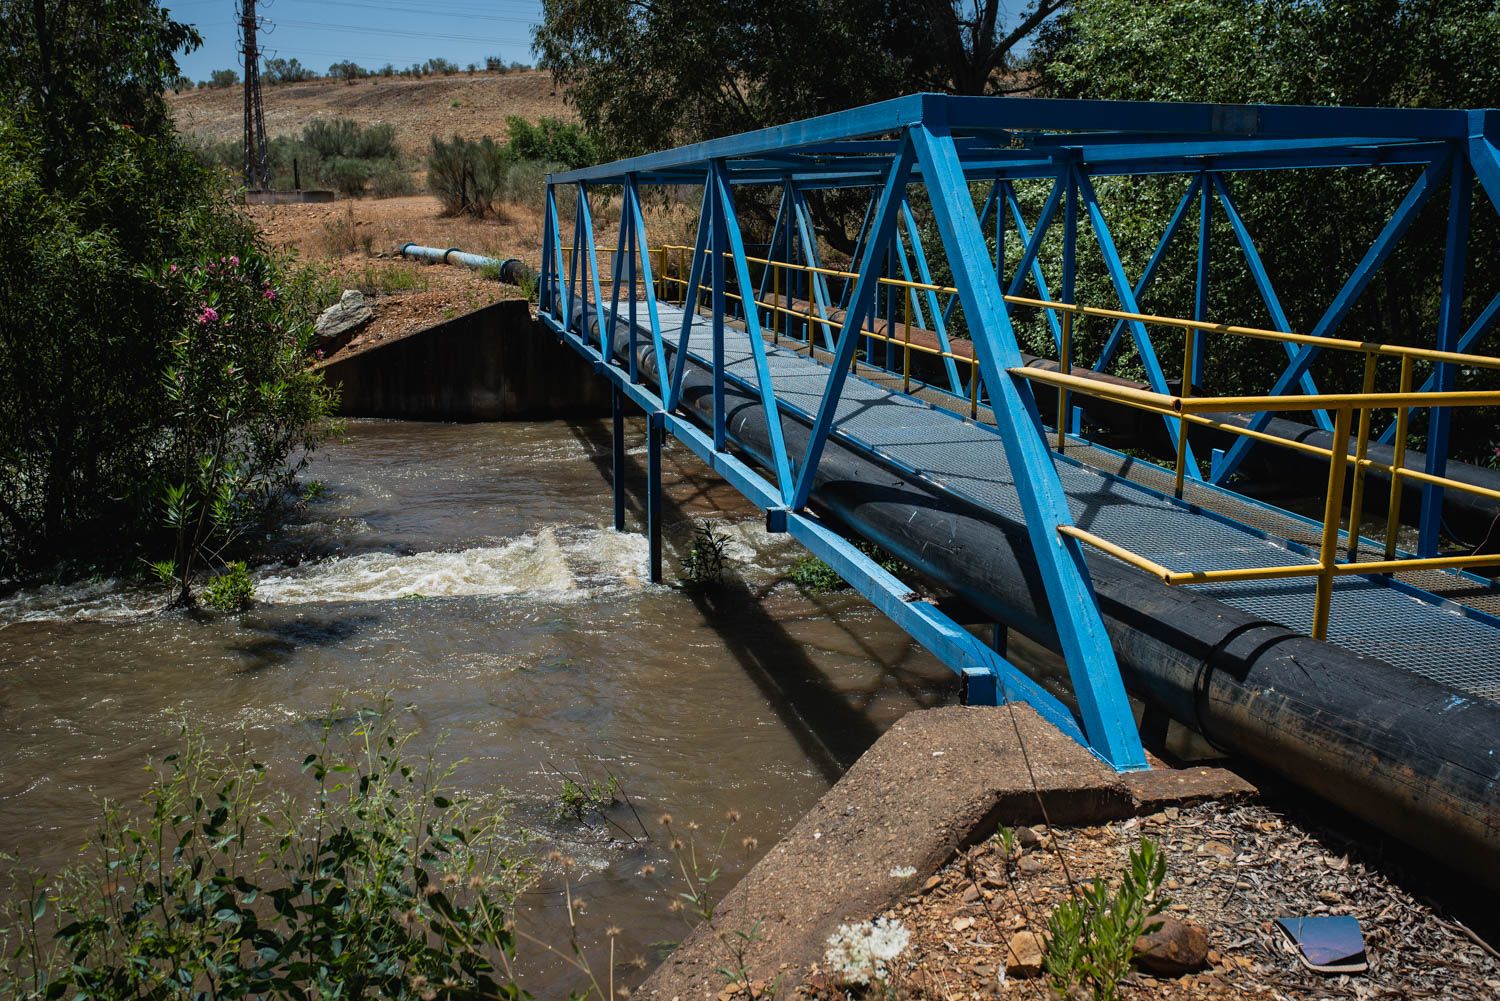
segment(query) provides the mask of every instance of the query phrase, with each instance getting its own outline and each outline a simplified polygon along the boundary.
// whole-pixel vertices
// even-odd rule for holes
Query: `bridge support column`
[[[614,530],[625,531],[625,486],[624,482],[625,470],[624,415],[622,395],[618,387],[611,383],[612,436],[612,478]]]
[[[662,477],[661,458],[664,433],[664,412],[655,411],[649,414],[647,436],[648,450],[647,465],[648,479],[646,499],[650,581],[654,583],[662,583]]]

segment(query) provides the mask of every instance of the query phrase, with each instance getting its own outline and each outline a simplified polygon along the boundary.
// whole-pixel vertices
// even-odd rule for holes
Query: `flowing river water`
[[[618,926],[617,959],[654,961],[687,927],[667,906],[678,887],[636,875],[643,865],[670,859],[653,818],[665,811],[726,848],[716,893],[731,885],[887,726],[910,709],[957,701],[956,686],[947,670],[851,591],[811,596],[783,578],[802,552],[795,543],[765,533],[758,513],[678,445],[666,450],[668,579],[673,580],[696,519],[709,519],[729,538],[729,581],[709,595],[646,582],[644,537],[610,530],[608,422],[462,425],[353,421],[342,440],[318,452],[304,477],[325,485],[303,514],[267,543],[275,561],[256,570],[257,605],[243,614],[199,616],[158,612],[160,594],[109,581],[22,590],[0,598],[0,849],[21,859],[0,868],[54,871],[74,858],[94,827],[100,797],[128,800],[145,788],[144,762],[173,750],[182,720],[225,742],[247,739],[262,760],[296,764],[315,744],[327,719],[388,703],[415,733],[414,748],[458,763],[457,786],[507,797],[516,829],[528,835],[540,875],[521,902],[517,920],[529,934],[567,949],[561,874],[544,856],[553,845],[573,858],[572,890],[588,902],[579,938],[600,958],[605,927]],[[599,819],[556,820],[562,775],[614,773],[652,834],[643,840],[627,806],[611,811],[635,839]],[[561,996],[578,983],[578,971],[530,941],[521,943],[522,981],[540,997]],[[630,424],[630,525],[641,525],[645,428]],[[275,773],[294,787],[305,780],[291,767]]]

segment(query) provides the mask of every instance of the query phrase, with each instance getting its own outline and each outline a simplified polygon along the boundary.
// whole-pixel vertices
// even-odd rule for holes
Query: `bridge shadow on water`
[[[796,586],[782,579],[757,587],[731,574],[722,583],[683,593],[724,642],[725,649],[741,667],[828,782],[836,781],[904,711],[957,703],[957,684],[944,669],[922,670],[920,647],[907,641],[895,656],[874,648],[856,628],[865,616],[852,623],[839,613],[852,608],[847,593],[831,596],[800,595],[800,607],[793,616],[777,615],[778,591]],[[683,536],[705,514],[755,519],[761,513],[687,450],[669,438],[663,451],[664,543]],[[627,525],[642,525],[645,520],[645,464],[630,449],[644,446],[644,422],[634,417],[626,422],[627,445],[625,474]],[[598,470],[605,490],[612,479],[611,433],[607,422],[569,425]],[[828,656],[846,660],[853,655],[877,670],[854,683],[834,678],[818,661],[818,655],[832,645],[841,650]],[[789,628],[806,623],[825,633],[814,646]],[[829,644],[829,631],[838,633],[837,643]]]

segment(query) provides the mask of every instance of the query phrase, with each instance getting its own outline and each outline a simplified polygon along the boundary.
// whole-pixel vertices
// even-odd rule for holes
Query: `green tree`
[[[1047,28],[1032,56],[1043,94],[1060,97],[1139,100],[1450,107],[1480,107],[1493,104],[1500,89],[1500,7],[1489,0],[1174,0],[1146,4],[1124,0],[1077,0],[1070,11]],[[1414,179],[1415,168],[1283,171],[1234,175],[1228,182],[1294,327],[1305,331],[1314,324]],[[1436,326],[1438,276],[1443,248],[1446,196],[1439,190],[1342,328],[1348,336],[1431,346]],[[1131,275],[1139,274],[1187,181],[1181,179],[1121,178],[1098,182],[1101,200]],[[1222,214],[1215,214],[1209,316],[1216,320],[1264,325],[1268,318]],[[1274,347],[1230,338],[1209,338],[1213,390],[1263,392],[1284,360]],[[1482,192],[1475,193],[1466,315],[1470,319],[1500,284],[1500,234]],[[1153,312],[1192,315],[1191,227],[1143,304]],[[1114,293],[1093,254],[1083,253],[1078,300],[1113,305]],[[1460,448],[1478,449],[1493,435],[1482,413],[1460,414]],[[1355,387],[1358,367],[1321,369],[1319,378],[1330,389]],[[1107,329],[1087,329],[1079,335],[1080,357],[1097,349]],[[1058,248],[1048,247],[1049,269],[1057,275]],[[1140,374],[1137,363],[1127,358],[1121,374]]]
[[[173,132],[161,93],[179,73],[172,53],[198,39],[191,29],[170,21],[153,3],[109,0],[86,7],[63,0],[27,4],[3,2],[0,43],[0,237],[11,251],[0,261],[0,450],[0,573],[39,567],[59,560],[98,563],[136,553],[153,555],[170,546],[162,522],[168,489],[188,481],[208,458],[198,429],[211,419],[229,427],[227,457],[248,447],[261,471],[240,482],[229,499],[237,520],[269,512],[287,475],[288,442],[304,442],[327,401],[321,389],[303,379],[297,347],[311,299],[306,286],[259,246],[254,228]],[[229,410],[214,393],[174,395],[168,379],[204,302],[189,302],[158,274],[175,263],[180,272],[232,257],[255,264],[257,278],[280,297],[236,304],[226,359],[248,383]],[[215,475],[202,503],[213,503],[221,477]]]

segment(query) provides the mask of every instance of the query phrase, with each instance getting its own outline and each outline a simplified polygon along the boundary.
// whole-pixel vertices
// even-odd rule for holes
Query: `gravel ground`
[[[993,839],[960,856],[884,917],[902,922],[912,935],[909,947],[893,962],[888,997],[960,999],[1051,997],[1042,980],[998,976],[1006,944],[1018,930],[1045,931],[1047,914],[1067,891],[1068,880],[1114,879],[1125,867],[1128,851],[1146,836],[1160,844],[1168,864],[1164,892],[1172,901],[1166,914],[1201,924],[1208,934],[1210,966],[1201,973],[1164,980],[1136,971],[1121,988],[1123,999],[1181,999],[1264,998],[1298,1001],[1331,998],[1378,999],[1500,999],[1500,953],[1474,939],[1463,926],[1343,850],[1339,839],[1260,804],[1211,803],[1095,827],[1038,829],[1039,843],[1007,862]],[[1370,970],[1360,975],[1323,975],[1305,969],[1273,922],[1279,916],[1350,914],[1360,919]],[[795,991],[803,998],[836,998],[847,992],[817,973]]]

